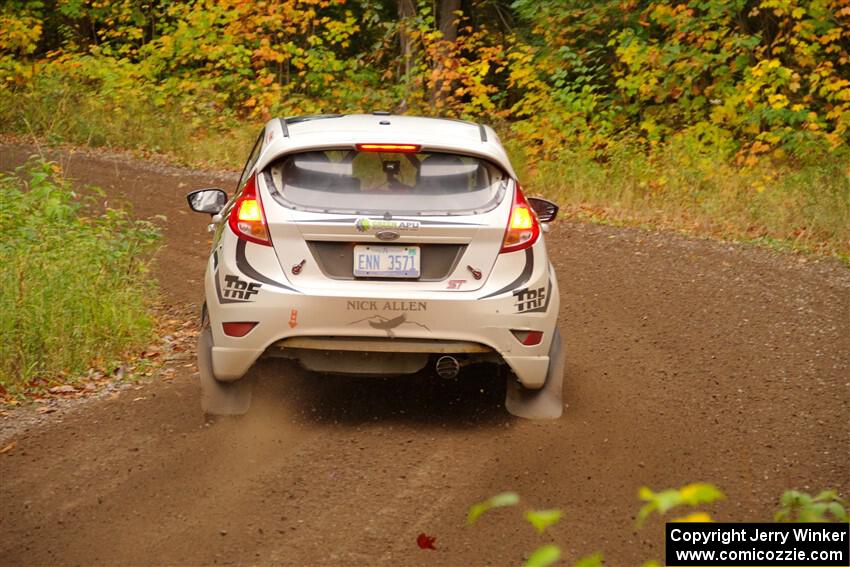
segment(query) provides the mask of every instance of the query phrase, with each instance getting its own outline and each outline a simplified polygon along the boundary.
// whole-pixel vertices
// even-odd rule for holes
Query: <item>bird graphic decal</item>
[[[415,321],[408,321],[406,312],[392,319],[381,315],[375,315],[350,322],[348,325],[354,325],[366,321],[372,328],[385,331],[388,337],[393,338],[395,337],[393,330],[404,324],[408,324],[415,325],[430,331],[430,328],[423,324]]]

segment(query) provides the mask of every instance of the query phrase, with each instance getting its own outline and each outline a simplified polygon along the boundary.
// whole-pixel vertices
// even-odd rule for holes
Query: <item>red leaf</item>
[[[417,544],[420,549],[427,549],[436,550],[435,544],[436,537],[429,536],[424,533],[420,533],[417,539]]]

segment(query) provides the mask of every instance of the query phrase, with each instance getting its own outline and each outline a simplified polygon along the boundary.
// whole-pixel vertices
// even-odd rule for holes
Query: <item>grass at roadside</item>
[[[773,247],[836,256],[850,264],[850,150],[801,159],[788,157],[770,159],[765,156],[753,165],[742,167],[731,164],[733,156],[705,146],[683,135],[663,147],[649,152],[624,144],[613,147],[603,161],[582,151],[565,148],[558,158],[526,165],[525,149],[512,143],[512,125],[503,124],[500,131],[528,193],[551,198],[563,206],[564,216],[586,221],[677,230],[689,234],[752,242]],[[261,122],[247,123],[225,114],[214,115],[199,104],[197,114],[189,117],[175,107],[153,103],[154,93],[142,89],[128,93],[126,85],[105,93],[47,77],[37,80],[25,89],[0,91],[0,123],[4,132],[27,136],[50,143],[133,150],[143,155],[157,153],[186,165],[240,169]]]
[[[158,230],[149,222],[130,219],[126,211],[113,209],[97,212],[93,201],[74,192],[56,164],[39,159],[32,159],[14,174],[0,176],[0,344],[0,396],[18,397],[36,392],[56,382],[65,382],[92,367],[103,367],[120,360],[131,350],[143,347],[152,336],[153,322],[149,312],[154,284],[147,274],[149,261],[159,238]]]
[[[621,150],[604,163],[566,152],[560,160],[540,163],[529,184],[532,193],[547,195],[564,207],[566,214],[582,220],[678,230],[686,233],[761,244],[782,249],[790,249],[835,256],[850,263],[850,152],[826,156],[818,163],[778,163],[765,161],[749,167],[732,166],[723,156],[672,146],[648,156],[644,153]]]
[[[184,165],[238,168],[242,166],[255,139],[259,124],[248,124],[221,113],[216,113],[199,104],[195,115],[184,114],[177,107],[153,102],[159,96],[148,87],[133,85],[101,85],[96,89],[70,79],[82,81],[82,77],[45,74],[26,87],[0,88],[0,133],[21,135],[48,145],[71,145],[133,151],[141,155],[162,154]]]

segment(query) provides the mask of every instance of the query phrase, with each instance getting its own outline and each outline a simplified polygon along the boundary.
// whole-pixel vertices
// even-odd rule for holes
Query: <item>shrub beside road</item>
[[[147,344],[153,334],[153,319],[149,312],[155,283],[148,273],[149,262],[160,238],[154,224],[143,220],[132,220],[126,210],[99,206],[93,195],[84,196],[73,190],[57,164],[34,158],[14,173],[0,176],[0,314],[0,396],[16,397],[40,391],[57,382],[69,380],[91,368],[111,368],[131,351]]]

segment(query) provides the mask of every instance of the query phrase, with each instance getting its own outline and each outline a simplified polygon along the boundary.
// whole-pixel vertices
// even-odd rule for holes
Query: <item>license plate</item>
[[[419,278],[420,274],[420,248],[416,246],[391,246],[369,245],[355,245],[353,258],[354,262],[353,271],[355,277]]]

